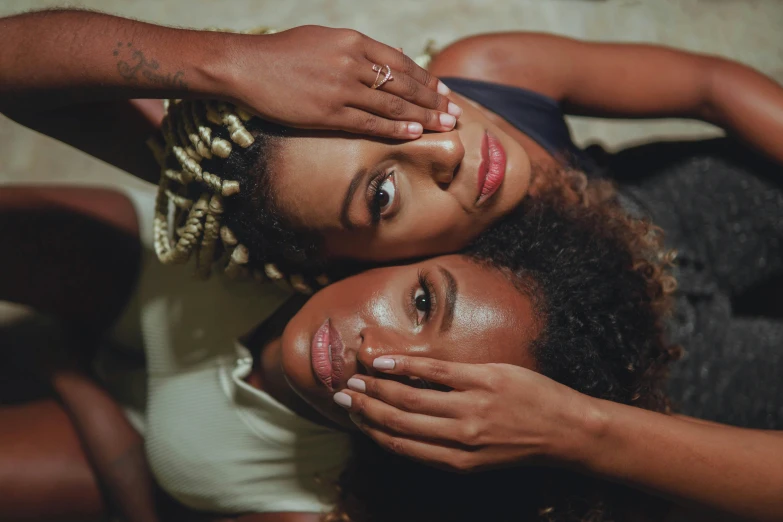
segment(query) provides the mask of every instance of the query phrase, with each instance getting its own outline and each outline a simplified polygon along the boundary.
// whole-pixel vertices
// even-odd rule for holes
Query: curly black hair
[[[669,362],[677,356],[677,349],[666,344],[662,325],[674,284],[667,272],[668,258],[660,247],[660,236],[651,224],[629,218],[600,186],[569,183],[581,177],[565,173],[559,178],[567,182],[539,191],[537,198],[529,198],[461,253],[480,265],[503,272],[512,284],[531,298],[542,330],[532,345],[537,371],[580,392],[600,398],[662,412],[670,411],[663,387]],[[397,521],[463,520],[596,522],[614,520],[654,520],[663,516],[666,505],[639,492],[564,470],[529,467],[459,475],[432,469],[385,452],[364,437],[356,437],[352,460],[340,479],[340,504],[326,521]]]
[[[323,270],[323,263],[319,255],[320,242],[317,236],[295,226],[281,210],[271,184],[274,173],[272,169],[275,158],[275,147],[295,130],[254,117],[244,125],[256,140],[249,148],[235,148],[226,160],[203,160],[204,169],[223,178],[237,180],[242,188],[239,193],[225,200],[224,220],[250,252],[250,267],[260,269],[267,263],[275,263],[285,274],[298,273],[314,277]],[[229,139],[228,132],[224,127],[216,127],[215,134],[224,139]]]

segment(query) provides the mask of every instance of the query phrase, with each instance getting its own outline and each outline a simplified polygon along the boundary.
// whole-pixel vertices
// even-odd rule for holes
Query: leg
[[[95,476],[85,456],[78,436],[69,418],[61,406],[53,400],[40,400],[25,405],[0,407],[0,520],[11,522],[19,521],[32,522],[42,521],[68,522],[105,520],[105,504]]]

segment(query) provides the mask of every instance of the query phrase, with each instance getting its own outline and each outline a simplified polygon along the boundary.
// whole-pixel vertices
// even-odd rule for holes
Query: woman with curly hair
[[[332,509],[326,520],[465,520],[486,519],[599,520],[624,519],[666,512],[665,505],[627,489],[569,471],[540,467],[558,462],[548,443],[530,450],[540,458],[539,467],[522,467],[467,476],[440,471],[387,454],[360,433],[333,395],[348,386],[349,379],[381,378],[383,356],[411,354],[470,365],[496,363],[525,367],[543,375],[541,385],[569,395],[571,405],[553,413],[553,419],[578,425],[591,396],[664,413],[669,411],[662,381],[673,352],[664,342],[662,324],[672,286],[655,230],[630,218],[608,201],[605,186],[575,188],[558,183],[541,190],[539,198],[527,200],[460,254],[441,256],[407,265],[376,268],[331,284],[297,308],[289,303],[232,347],[213,344],[210,351],[159,351],[160,343],[146,345],[148,395],[142,429],[151,470],[163,490],[191,509],[236,516],[241,520],[318,520],[320,515],[306,515]],[[1,191],[4,210],[3,228],[14,251],[5,261],[8,274],[35,273],[37,292],[4,278],[3,297],[81,320],[81,336],[111,322],[134,276],[131,203],[101,190],[8,188]],[[21,498],[35,493],[34,471],[13,477],[18,493],[6,520],[21,516]],[[100,372],[109,389],[128,387],[128,372],[111,370],[104,359]],[[438,393],[452,386],[444,375],[435,382],[398,378],[394,380]],[[116,452],[111,446],[129,437],[106,437],[98,442],[103,453]],[[97,241],[109,250],[103,260],[81,246]],[[93,422],[107,422],[112,408],[96,404]],[[42,240],[39,252],[24,241],[35,230]],[[57,301],[63,281],[79,290]],[[125,495],[140,486],[126,474]],[[27,422],[25,434],[32,438],[44,437]],[[76,461],[69,471],[74,474],[90,464]],[[22,216],[29,225],[20,230],[13,226]],[[2,411],[0,415],[18,414],[24,406]],[[264,314],[264,303],[255,303],[254,314]],[[81,497],[96,497],[85,484]]]

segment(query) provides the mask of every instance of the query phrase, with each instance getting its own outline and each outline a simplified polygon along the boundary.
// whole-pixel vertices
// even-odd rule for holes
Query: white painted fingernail
[[[366,392],[366,385],[364,381],[360,379],[356,378],[350,378],[347,382],[347,386],[352,390],[359,392]]]
[[[461,108],[453,102],[449,102],[448,105],[447,112],[451,115],[457,117],[461,116],[463,112]]]
[[[451,91],[443,82],[439,80],[437,86],[437,92],[442,95],[447,96],[451,93]]]
[[[407,126],[408,133],[411,135],[417,136],[423,133],[423,126],[419,123],[414,123],[409,123]]]
[[[394,369],[395,365],[395,361],[393,359],[382,357],[380,357],[373,360],[373,367],[377,369],[385,370],[389,370]]]
[[[442,126],[450,129],[454,127],[456,123],[456,118],[449,114],[442,113],[439,115],[439,119]]]
[[[345,393],[341,392],[336,392],[333,397],[334,401],[340,406],[346,408],[350,408],[352,404],[352,400],[351,396]]]

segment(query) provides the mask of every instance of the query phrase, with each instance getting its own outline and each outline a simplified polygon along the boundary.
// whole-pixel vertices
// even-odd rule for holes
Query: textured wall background
[[[199,28],[211,26],[239,29],[270,25],[282,28],[309,23],[354,28],[415,55],[431,37],[441,46],[462,36],[481,32],[510,30],[545,31],[593,40],[651,42],[731,57],[752,65],[783,82],[783,0],[392,0],[92,0],[66,4],[48,0],[0,0],[0,16],[28,10],[67,5],[90,8],[158,23]],[[0,116],[0,180],[15,182],[59,181],[111,183],[135,183],[114,169],[14,124]],[[615,122],[574,118],[572,122],[575,135],[580,143],[596,141],[615,147],[652,137],[675,137],[701,135],[719,132],[707,125],[685,122]]]

